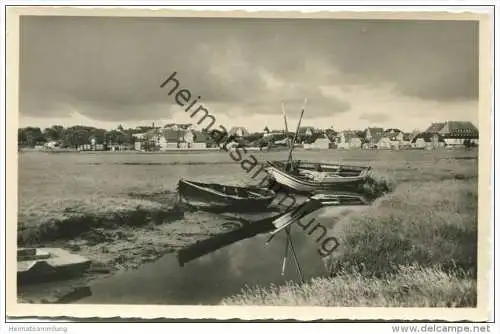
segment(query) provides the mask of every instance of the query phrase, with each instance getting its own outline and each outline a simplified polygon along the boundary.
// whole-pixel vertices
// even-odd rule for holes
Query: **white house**
[[[391,149],[393,146],[393,144],[389,137],[384,137],[386,136],[382,137],[381,137],[377,143],[377,145],[376,143],[378,149]]]
[[[352,137],[349,142],[349,147],[352,149],[358,149],[362,147],[362,139],[356,136],[354,137]]]
[[[427,142],[423,139],[425,138],[417,138],[416,140],[412,142],[411,146],[414,148],[421,149],[423,149],[427,147]]]
[[[313,143],[307,144],[305,143],[304,145],[304,149],[329,149],[330,147],[331,142],[329,138],[325,135],[322,137],[320,137],[316,139]]]
[[[324,137],[318,138],[316,139],[314,143],[312,143],[312,147],[315,149],[329,149],[330,147],[330,143],[331,143],[328,137],[325,135]]]
[[[342,132],[341,132],[338,138],[337,144],[337,148],[346,149],[354,149],[361,148],[362,144],[362,139],[356,135],[356,133],[352,131],[344,131]]]
[[[232,136],[241,137],[250,135],[246,128],[239,126],[238,126],[231,128],[229,131],[229,135]]]

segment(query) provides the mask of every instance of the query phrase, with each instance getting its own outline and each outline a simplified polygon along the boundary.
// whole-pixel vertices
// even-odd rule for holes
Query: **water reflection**
[[[259,236],[241,241],[190,262],[180,267],[175,256],[171,254],[165,256],[156,262],[143,265],[139,269],[127,272],[94,282],[91,286],[93,295],[77,302],[79,303],[134,304],[218,304],[222,298],[238,293],[246,286],[268,286],[272,283],[281,284],[287,281],[301,281],[291,258],[287,262],[287,269],[284,276],[281,276],[281,268],[286,239],[285,235],[278,235],[266,246],[267,235]],[[292,232],[299,260],[306,280],[316,276],[325,275],[326,271],[316,246],[300,229],[295,228]]]

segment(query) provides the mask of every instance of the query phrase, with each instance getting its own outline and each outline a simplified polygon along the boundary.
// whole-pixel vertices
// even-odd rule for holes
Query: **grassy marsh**
[[[395,191],[377,200],[367,211],[350,215],[334,225],[333,232],[340,240],[341,245],[326,262],[334,275],[329,278],[316,279],[304,285],[291,284],[267,289],[256,287],[245,289],[241,294],[224,299],[224,304],[255,305],[417,306],[474,306],[476,301],[477,215],[477,151],[299,151],[294,154],[294,159],[336,161],[350,164],[371,165],[375,179],[389,185]],[[211,217],[181,216],[172,210],[178,178],[187,178],[225,183],[240,184],[255,182],[224,151],[192,154],[63,154],[25,153],[19,155],[18,245],[66,245],[79,243],[75,250],[94,259],[118,266],[137,265],[200,239],[218,233],[223,227]],[[255,152],[258,161],[283,159],[287,152]],[[131,256],[122,262],[123,249]],[[140,254],[147,252],[147,259]]]

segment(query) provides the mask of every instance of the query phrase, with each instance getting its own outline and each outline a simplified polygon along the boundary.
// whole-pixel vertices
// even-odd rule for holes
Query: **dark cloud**
[[[477,99],[477,39],[478,26],[475,22],[435,21],[412,22],[404,21],[220,19],[176,18],[48,17],[30,16],[21,18],[20,110],[23,115],[39,117],[66,116],[73,110],[95,119],[106,120],[143,119],[168,116],[168,105],[175,103],[159,85],[173,72],[177,71],[181,85],[208,104],[225,104],[228,110],[235,107],[265,114],[280,112],[279,101],[287,100],[299,106],[305,96],[309,99],[308,107],[315,116],[325,116],[349,110],[349,101],[322,92],[321,86],[361,83],[376,86],[383,82],[393,82],[401,93],[431,100]]]

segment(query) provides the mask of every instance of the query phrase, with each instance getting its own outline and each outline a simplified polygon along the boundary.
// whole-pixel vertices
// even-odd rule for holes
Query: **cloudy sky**
[[[175,70],[182,87],[187,88],[226,127],[240,125],[252,130],[262,130],[265,125],[280,130],[283,126],[280,103],[286,101],[290,127],[297,121],[303,99],[308,99],[303,125],[341,129],[374,126],[393,127],[409,130],[416,128],[425,129],[432,121],[469,120],[477,125],[478,113],[478,25],[474,22],[433,21],[405,21],[281,19],[162,18],[48,17],[23,17],[21,21],[20,98],[20,125],[46,127],[53,124],[70,125],[82,124],[110,128],[143,124],[193,121],[159,85]]]

